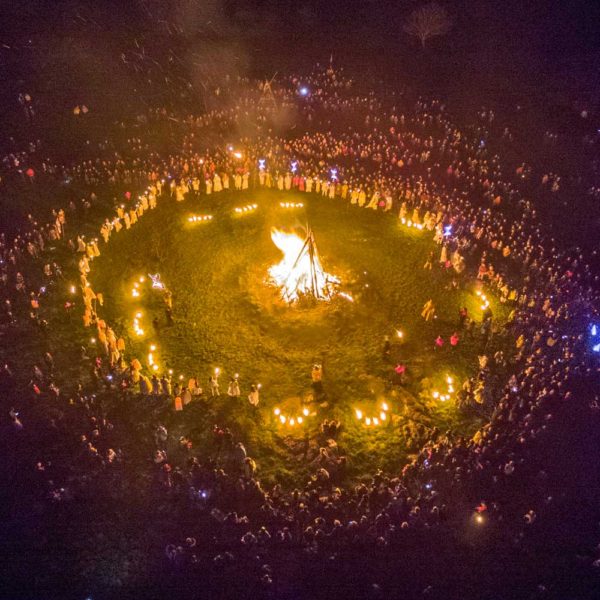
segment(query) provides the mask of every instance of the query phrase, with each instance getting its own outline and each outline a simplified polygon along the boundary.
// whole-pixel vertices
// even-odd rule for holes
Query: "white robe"
[[[379,198],[379,192],[375,191],[372,196],[367,207],[368,208],[372,209],[377,210],[378,206]]]
[[[223,191],[222,190],[222,182],[220,177],[217,173],[214,176],[214,188],[213,188],[215,193]]]

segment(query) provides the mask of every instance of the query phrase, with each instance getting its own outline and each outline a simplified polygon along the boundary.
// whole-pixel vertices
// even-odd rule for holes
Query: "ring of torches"
[[[240,214],[246,214],[254,211],[258,208],[258,204],[251,204],[241,207],[237,207],[234,209],[235,213]]]
[[[297,413],[291,414],[283,412],[280,407],[275,407],[273,411],[277,421],[281,424],[291,427],[298,425],[303,425],[309,417],[315,416],[315,412],[311,413],[308,407],[304,407],[299,414]]]
[[[414,223],[411,219],[407,219],[403,217],[400,220],[401,223],[409,228],[415,228],[419,230],[423,230],[424,229],[424,225],[420,223]]]
[[[375,427],[389,423],[388,422],[388,414],[390,407],[386,401],[382,401],[379,406],[379,410],[376,415],[372,413],[367,413],[364,409],[357,408],[353,411],[357,420],[362,422],[366,427]]]
[[[488,299],[484,293],[477,289],[476,294],[479,298],[480,297],[483,303],[481,307],[482,310],[486,310],[489,306],[490,304]]]
[[[213,215],[192,215],[188,217],[188,222],[192,223],[205,222],[210,221],[213,219]]]
[[[390,422],[390,406],[387,401],[382,401],[377,409],[370,411],[360,408],[354,408],[354,417],[368,428],[376,428]],[[293,427],[306,425],[309,418],[315,416],[317,412],[311,412],[309,408],[305,406],[298,412],[290,413],[283,411],[279,406],[272,409],[277,423],[287,427]],[[448,375],[445,380],[447,388],[443,393],[436,389],[431,392],[433,398],[442,402],[448,401],[455,391],[453,378]],[[156,358],[158,349],[156,343],[151,343],[148,348],[147,361],[149,368],[156,373],[160,368]],[[139,310],[134,313],[133,329],[137,337],[146,335],[141,323],[143,313]],[[130,292],[133,299],[139,299],[141,295],[141,285],[145,283],[146,279],[142,274],[133,284]],[[204,215],[191,215],[186,219],[190,223],[211,222],[214,215],[206,214]],[[258,204],[249,204],[244,206],[234,208],[234,212],[239,215],[248,214],[258,209]],[[424,225],[402,217],[400,223],[411,229],[424,230]],[[299,209],[305,207],[303,202],[279,202],[280,207],[286,209]],[[489,307],[490,303],[487,297],[482,291],[478,290],[475,294],[482,300],[481,309],[485,310]],[[158,274],[152,277],[153,288],[165,289]],[[234,151],[232,147],[227,148],[238,159],[242,158],[241,152]],[[265,167],[265,159],[259,159],[259,170],[264,171]],[[348,300],[353,301],[351,296],[342,292],[337,292]],[[403,338],[404,334],[401,330],[396,330],[397,338]],[[76,288],[72,284],[69,289],[71,294],[76,294]],[[219,376],[221,370],[217,367],[214,371],[215,376]],[[96,338],[92,337],[89,342],[96,345]],[[168,374],[173,376],[173,369],[167,369]],[[179,380],[184,381],[184,375],[180,374]],[[257,388],[263,387],[259,383]]]
[[[437,400],[439,399],[441,402],[445,402],[449,400],[455,391],[454,385],[454,381],[452,377],[448,375],[445,381],[447,385],[446,393],[442,393],[437,390],[432,390],[432,397]]]

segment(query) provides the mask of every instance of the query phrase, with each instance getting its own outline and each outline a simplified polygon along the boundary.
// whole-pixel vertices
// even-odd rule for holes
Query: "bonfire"
[[[280,288],[282,298],[289,303],[293,303],[306,296],[321,300],[330,300],[337,290],[340,280],[323,269],[317,250],[313,232],[309,228],[305,240],[292,232],[287,232],[274,228],[271,232],[272,241],[283,252],[283,258],[279,263],[270,267],[269,274],[272,282]]]

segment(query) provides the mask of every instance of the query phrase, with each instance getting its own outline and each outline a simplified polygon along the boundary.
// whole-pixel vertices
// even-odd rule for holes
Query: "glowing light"
[[[259,207],[256,203],[251,205],[247,205],[242,207],[238,207],[234,208],[234,211],[238,214],[246,214],[255,210]]]
[[[142,312],[137,312],[134,317],[133,324],[133,328],[137,336],[142,336],[144,335],[144,331],[140,324],[140,320],[142,317]]]
[[[340,291],[338,294],[341,297],[349,301],[350,302],[354,302],[354,299],[349,293]]]
[[[91,345],[92,344],[95,344],[96,342],[96,338],[92,337],[90,340]]]
[[[140,276],[139,281],[140,283],[144,283],[145,282],[145,278],[144,276]]]
[[[330,169],[330,175],[331,179],[333,182],[337,182],[338,180],[338,170],[336,169]]]
[[[386,402],[382,402],[380,411],[374,415],[366,416],[361,409],[355,409],[355,415],[357,419],[363,421],[366,426],[378,426],[387,420],[389,407]]]
[[[320,261],[312,233],[304,240],[295,234],[273,229],[271,233],[272,242],[283,252],[283,259],[277,264],[269,268],[269,274],[273,282],[281,288],[281,295],[284,300],[291,303],[296,301],[303,295],[309,294],[319,299],[328,300],[332,293],[332,285],[339,284],[339,279],[325,272]]]
[[[290,426],[301,425],[303,424],[306,418],[310,416],[310,411],[306,408],[302,409],[302,414],[285,414],[278,406],[273,410],[275,417],[277,417],[281,424],[286,424]]]
[[[597,344],[593,346],[592,349],[594,352],[599,353],[600,351],[600,344]]]
[[[162,290],[166,289],[164,284],[160,279],[160,275],[161,274],[157,273],[153,275],[152,274],[148,274],[152,282],[152,288]]]
[[[193,215],[189,217],[188,218],[188,222],[193,223],[205,222],[210,221],[213,219],[213,215]]]
[[[285,208],[303,208],[303,203],[285,202],[280,202],[280,207]]]
[[[597,327],[598,326],[594,324],[591,328],[591,334],[592,336],[596,336],[598,332]]]
[[[397,337],[401,339],[403,338],[404,334],[401,330],[396,330]]]
[[[259,170],[262,171],[264,171],[266,167],[265,165],[266,161],[266,159],[258,159]]]
[[[73,284],[70,288],[70,292],[71,294],[75,294],[76,293],[76,289],[74,285]]]
[[[233,153],[233,154],[235,158],[240,159],[242,158],[242,153],[238,151],[237,151]]]
[[[305,97],[309,95],[309,91],[308,87],[304,86],[301,86],[298,91],[301,96]]]
[[[292,174],[295,174],[297,170],[298,164],[298,162],[296,161],[292,161],[290,167]]]
[[[444,231],[443,234],[445,237],[450,236],[452,231],[452,226],[450,225],[448,225],[444,227]]]

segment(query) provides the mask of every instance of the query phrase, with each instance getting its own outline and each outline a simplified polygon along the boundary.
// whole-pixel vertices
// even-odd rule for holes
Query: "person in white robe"
[[[447,264],[448,258],[447,247],[443,244],[441,251],[439,262],[443,265]]]
[[[387,192],[385,196],[385,211],[388,212],[392,209],[393,204],[392,197],[391,193]]]
[[[380,192],[376,191],[372,194],[372,196],[367,206],[367,208],[374,209],[372,210],[377,210],[379,201],[379,193]]]
[[[250,392],[248,396],[248,400],[251,405],[255,407],[258,406],[259,402],[259,390],[257,385],[252,385],[251,388]]]
[[[223,191],[222,190],[222,182],[221,177],[217,174],[219,173],[215,173],[213,181],[213,190],[215,193]]]

